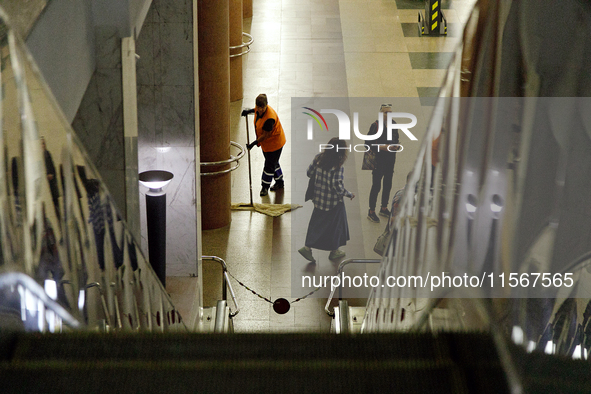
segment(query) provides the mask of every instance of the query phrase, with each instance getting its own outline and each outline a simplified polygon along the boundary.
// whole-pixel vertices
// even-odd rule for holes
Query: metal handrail
[[[43,288],[32,278],[24,273],[16,272],[8,272],[0,275],[0,288],[8,286],[22,286],[27,290],[33,294],[36,298],[42,302],[45,308],[49,309],[55,313],[57,317],[73,328],[79,328],[83,325],[74,317],[60,304],[49,297]]]
[[[169,310],[173,305],[172,300],[158,279],[140,247],[138,241],[125,221],[120,221],[121,229],[127,239],[122,265],[114,264],[121,276],[124,268],[131,271],[136,279],[130,287],[132,291],[123,291],[124,283],[118,280],[113,293],[110,288],[110,270],[104,270],[118,258],[105,255],[103,259],[84,259],[82,254],[109,248],[109,242],[116,246],[112,238],[103,245],[99,239],[91,237],[86,225],[79,231],[68,231],[63,234],[63,246],[52,251],[53,257],[62,262],[59,279],[45,261],[32,260],[32,245],[28,242],[17,240],[25,256],[4,270],[23,274],[37,270],[48,278],[40,276],[31,280],[43,287],[42,279],[52,280],[66,286],[61,278],[78,278],[94,272],[100,279],[107,302],[98,297],[97,291],[86,288],[86,280],[70,280],[68,291],[63,293],[63,287],[58,287],[60,298],[71,291],[71,297],[60,306],[43,296],[28,290],[35,284],[23,277],[17,280],[28,282],[15,285],[38,303],[41,311],[55,315],[65,311],[79,321],[75,328],[93,329],[95,324],[105,325],[110,315],[109,329],[116,328],[121,321],[120,313],[127,310],[122,306],[132,306],[136,293],[143,292],[143,303],[135,302],[135,307],[144,312],[151,304],[164,303]],[[30,95],[31,86],[35,87],[36,97],[50,109],[51,123],[45,126],[50,135],[44,136],[48,143],[53,140],[52,150],[60,152],[59,159],[54,155],[55,167],[64,167],[62,180],[64,209],[57,212],[55,217],[40,218],[55,230],[65,218],[83,223],[88,219],[88,212],[80,201],[87,199],[89,204],[97,203],[102,211],[108,207],[116,211],[113,197],[73,129],[64,116],[49,89],[44,83],[39,84],[43,79],[23,40],[0,7],[0,30],[8,35],[8,40],[3,48],[18,86],[9,92],[7,102],[13,102],[18,108],[10,114],[16,118],[23,114],[21,127],[9,127],[7,133],[22,136],[23,146],[7,153],[7,157],[20,156],[25,148],[27,160],[41,162],[44,156],[43,149],[39,149],[40,138],[34,127],[40,118],[32,106]],[[18,202],[14,201],[0,207],[1,215],[18,208],[18,204],[25,206],[34,200],[40,203],[51,204],[51,193],[33,193],[39,186],[24,173],[24,188]],[[19,228],[26,225],[27,215],[18,215],[10,225]],[[68,254],[74,246],[81,249],[76,256]],[[114,305],[108,298],[115,293],[118,300]],[[37,330],[44,331],[43,323],[40,318]],[[70,319],[65,318],[59,323],[68,325]],[[100,311],[101,303],[106,315],[103,319]],[[0,296],[0,305],[8,301]],[[7,174],[2,174],[1,181],[5,181]],[[187,329],[182,321],[178,326]],[[16,281],[18,277],[10,277],[10,281]],[[72,301],[77,296],[79,304]],[[22,315],[20,320],[25,320],[27,315]],[[142,292],[147,286],[151,290]],[[73,264],[72,259],[80,264]]]
[[[229,55],[230,58],[242,56],[245,54],[249,53],[251,49],[250,46],[253,42],[254,41],[253,37],[249,34],[242,31],[242,35],[248,37],[250,41],[244,42],[240,45],[236,46],[231,46],[229,47],[230,51],[231,51],[235,49],[241,49],[245,47],[247,48],[246,52],[242,52],[238,54]]]
[[[225,311],[227,305],[227,301],[225,300],[218,300],[216,307],[216,314],[213,333],[222,333],[226,332],[224,331],[226,319],[225,315],[223,311]]]
[[[354,264],[371,263],[377,263],[377,264],[381,263],[381,259],[346,259],[341,262],[338,267],[336,276],[339,276],[342,272],[345,266],[352,263]],[[325,312],[330,316],[334,316],[334,307],[332,313],[329,309],[329,306],[334,296],[335,289],[337,288],[333,288],[328,298],[325,308]],[[340,283],[338,287],[339,289],[339,301],[342,297],[342,293]]]
[[[350,334],[349,325],[349,311],[348,302],[344,300],[339,300],[339,318],[337,323],[337,327],[336,334]],[[333,311],[334,313],[334,308]]]
[[[230,141],[230,145],[237,147],[241,152],[236,156],[230,155],[230,158],[225,160],[220,161],[208,162],[201,162],[200,166],[204,167],[213,166],[217,166],[227,164],[234,162],[237,164],[229,169],[212,172],[200,173],[201,176],[207,176],[218,175],[230,172],[236,170],[240,165],[239,161],[245,154],[245,149],[241,145],[234,141]]]
[[[226,262],[221,258],[217,256],[202,256],[202,260],[216,261],[221,265],[223,270],[222,277],[223,286],[222,291],[222,298],[224,301],[227,300],[227,288],[229,288],[233,302],[236,308],[236,312],[230,312],[230,317],[234,317],[239,313],[240,309],[237,303],[235,294],[230,281],[229,282],[227,267]]]
[[[119,307],[119,300],[118,298],[115,290],[113,290],[114,292],[113,296],[114,300],[115,311],[115,315],[118,329],[123,329],[121,315]],[[115,281],[110,283],[111,288],[116,289],[116,285]]]
[[[105,317],[106,324],[110,327],[112,327],[112,325],[109,312],[104,294],[102,289],[100,283],[95,281],[90,283],[86,284],[84,288],[86,290],[96,287],[99,291],[99,293],[103,310]]]

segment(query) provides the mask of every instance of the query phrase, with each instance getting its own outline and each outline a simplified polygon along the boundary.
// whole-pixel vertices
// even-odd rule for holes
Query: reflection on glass
[[[0,282],[0,329],[60,331],[63,318],[72,319],[91,329],[114,330],[160,330],[184,326],[178,318],[165,325],[162,316],[175,312],[169,297],[154,274],[114,204],[98,173],[88,158],[39,73],[25,47],[5,21],[0,20],[0,75],[3,87],[0,135],[0,278],[11,272],[23,273],[32,278],[48,296],[46,300],[36,296],[25,284]],[[161,324],[153,325],[156,316]]]

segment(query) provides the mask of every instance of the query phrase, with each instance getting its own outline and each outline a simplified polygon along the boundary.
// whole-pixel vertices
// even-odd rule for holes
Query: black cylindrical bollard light
[[[139,179],[142,184],[150,189],[146,194],[146,212],[148,239],[148,243],[149,261],[154,271],[164,287],[166,280],[166,194],[162,189],[173,179],[173,174],[166,171],[155,170],[151,171],[146,171],[139,174]]]
[[[147,230],[148,236],[149,259],[151,266],[162,283],[165,287],[166,273],[166,194],[163,192],[159,194],[149,191],[146,195]]]

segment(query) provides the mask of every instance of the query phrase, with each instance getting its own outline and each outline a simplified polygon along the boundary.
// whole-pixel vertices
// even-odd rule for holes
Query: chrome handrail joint
[[[237,156],[230,155],[230,158],[225,160],[210,162],[201,162],[200,165],[201,167],[216,166],[233,163],[234,162],[237,164],[228,169],[219,171],[211,172],[200,173],[201,176],[206,176],[219,175],[233,171],[237,169],[240,165],[239,161],[245,154],[245,149],[241,145],[234,141],[230,141],[230,145],[237,147],[240,151]]]
[[[231,46],[229,47],[230,51],[237,49],[241,49],[246,47],[247,48],[246,52],[242,51],[238,54],[233,54],[229,55],[230,58],[242,56],[250,52],[251,48],[250,47],[254,41],[253,37],[249,34],[245,32],[242,32],[243,37],[245,36],[250,40],[246,42],[244,42],[240,45],[235,46]]]
[[[231,318],[235,316],[239,313],[240,309],[237,303],[236,297],[230,281],[228,275],[227,266],[225,261],[221,258],[217,256],[202,256],[202,260],[215,261],[219,263],[222,267],[223,272],[222,277],[223,284],[222,293],[222,298],[224,301],[227,300],[227,288],[229,288],[232,299],[234,304],[236,308],[236,312],[230,312],[230,316]]]
[[[337,271],[336,276],[339,276],[342,272],[345,266],[349,264],[377,263],[377,264],[381,263],[381,259],[356,259],[350,258],[352,259],[347,259],[342,261],[339,265]],[[334,307],[332,313],[329,309],[329,306],[334,296],[335,289],[337,288],[333,288],[328,298],[327,302],[325,306],[325,312],[330,316],[334,316]],[[341,292],[341,287],[339,284],[339,298],[340,300],[342,295]]]

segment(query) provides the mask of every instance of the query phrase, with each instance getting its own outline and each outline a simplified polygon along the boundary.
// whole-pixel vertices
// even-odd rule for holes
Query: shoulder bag
[[[383,233],[379,236],[375,244],[373,249],[378,255],[383,256],[389,240],[390,238],[391,233],[388,227],[389,226],[387,226]]]

